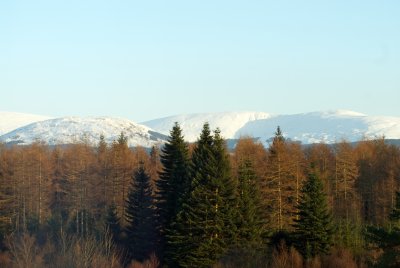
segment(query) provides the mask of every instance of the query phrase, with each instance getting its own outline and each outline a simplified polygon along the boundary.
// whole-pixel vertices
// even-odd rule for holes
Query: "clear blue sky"
[[[373,115],[400,115],[400,1],[353,0],[283,1],[166,1],[34,0],[1,0],[0,8],[0,110],[34,113],[54,116],[75,115],[107,115],[125,117],[138,122],[159,117],[182,113],[249,110],[277,113],[293,113],[332,109],[349,109]]]

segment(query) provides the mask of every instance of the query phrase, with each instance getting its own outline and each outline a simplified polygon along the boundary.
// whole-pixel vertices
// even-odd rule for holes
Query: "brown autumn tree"
[[[277,230],[291,229],[292,223],[296,216],[296,207],[299,201],[299,192],[305,177],[304,173],[305,157],[300,145],[289,141],[286,141],[279,127],[268,150],[268,162],[265,180],[263,184],[262,191],[266,205],[267,218],[271,228]]]
[[[359,217],[360,201],[356,189],[356,182],[359,175],[359,171],[357,163],[357,156],[353,147],[347,141],[343,141],[335,146],[335,165],[334,190],[334,202],[333,211],[336,216],[345,219],[354,219]]]
[[[359,163],[360,177],[357,184],[358,190],[362,199],[362,212],[364,220],[368,223],[379,224],[381,225],[387,222],[387,216],[393,208],[395,204],[395,194],[398,190],[400,185],[400,151],[398,147],[386,144],[385,139],[383,138],[377,140],[361,142],[357,147],[357,151],[359,159]]]
[[[258,178],[264,178],[266,173],[267,167],[267,159],[268,161],[267,153],[265,148],[261,142],[257,141],[250,137],[241,137],[238,141],[232,155],[232,173],[237,177],[237,172],[240,165],[244,159],[250,160],[253,164],[253,168]]]
[[[125,203],[127,196],[129,187],[129,183],[134,169],[134,155],[128,146],[128,139],[122,132],[117,141],[114,141],[111,146],[110,152],[111,156],[110,158],[111,162],[110,176],[111,176],[112,203],[116,206],[117,215],[121,218],[122,225],[125,225],[124,214],[125,216]]]

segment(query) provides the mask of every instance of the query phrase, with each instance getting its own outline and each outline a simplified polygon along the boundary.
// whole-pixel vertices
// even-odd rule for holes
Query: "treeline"
[[[117,141],[108,145],[102,136],[97,147],[86,144],[52,147],[39,142],[28,146],[0,146],[0,233],[1,245],[0,266],[31,267],[53,266],[56,262],[58,267],[211,267],[328,267],[387,266],[400,264],[398,257],[400,242],[400,197],[398,193],[400,180],[400,147],[386,144],[384,139],[361,141],[355,145],[343,141],[335,145],[319,144],[308,146],[285,140],[279,127],[268,149],[251,138],[241,138],[233,151],[228,151],[220,130],[212,131],[206,123],[197,142],[193,144],[187,144],[178,123],[171,130],[168,142],[160,149],[155,147],[148,151],[143,148],[129,148],[126,137],[122,133]]]

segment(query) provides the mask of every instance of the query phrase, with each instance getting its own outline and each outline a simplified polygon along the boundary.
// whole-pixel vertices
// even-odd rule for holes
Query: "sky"
[[[164,1],[38,0],[1,0],[0,5],[0,111],[24,112],[58,117],[67,115],[124,117],[139,122],[177,114],[234,111],[259,111],[277,114],[289,114],[325,110],[348,109],[371,115],[383,115],[400,116],[400,1],[353,0],[317,1],[237,1],[233,0],[175,1]]]

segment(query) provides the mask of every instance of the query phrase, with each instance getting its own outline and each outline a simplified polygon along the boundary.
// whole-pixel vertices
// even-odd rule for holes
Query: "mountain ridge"
[[[243,136],[247,136],[258,138],[263,142],[265,146],[268,146],[267,140],[273,136],[278,125],[282,128],[285,137],[307,144],[322,142],[327,143],[334,143],[344,139],[353,142],[366,138],[378,138],[383,136],[393,139],[400,139],[400,117],[388,116],[370,116],[358,112],[346,110],[329,110],[295,114],[281,115],[262,113],[265,118],[257,118],[253,120],[249,120],[243,124],[232,124],[233,119],[222,122],[221,120],[204,120],[200,123],[199,118],[203,119],[199,114],[175,116],[148,121],[142,123],[164,134],[168,134],[165,126],[175,121],[181,124],[184,134],[188,141],[194,142],[200,125],[207,121],[209,122],[212,128],[219,127],[225,139],[237,139]],[[229,117],[229,113],[223,113],[225,117]],[[247,117],[252,112],[245,112]],[[238,111],[231,114],[237,115]],[[210,114],[206,114],[209,119]],[[228,127],[230,131],[225,131]],[[218,116],[218,112],[214,115]]]
[[[1,136],[0,140],[6,143],[19,144],[23,145],[30,144],[36,141],[43,141],[49,145],[66,144],[70,144],[84,142],[94,145],[98,144],[101,135],[105,137],[106,142],[111,143],[117,140],[122,132],[128,139],[128,145],[131,147],[137,146],[150,147],[161,144],[165,141],[167,137],[145,126],[138,124],[126,119],[113,117],[81,117],[71,116],[52,119],[36,122],[17,129]]]
[[[73,143],[87,141],[93,144],[97,143],[102,133],[110,144],[123,132],[128,137],[129,145],[148,147],[161,144],[166,141],[174,122],[180,123],[186,140],[191,143],[196,141],[205,122],[209,122],[212,129],[220,128],[224,139],[236,140],[244,136],[254,137],[267,146],[270,138],[274,136],[277,126],[280,126],[286,138],[308,144],[324,142],[330,144],[344,140],[354,142],[364,139],[380,138],[384,136],[388,139],[400,139],[400,117],[390,116],[371,116],[349,110],[330,110],[305,113],[279,115],[262,112],[232,112],[185,114],[165,117],[144,122],[139,124],[127,119],[115,117],[66,117],[45,119],[49,117],[12,113],[10,117],[0,117],[0,126],[11,128],[8,123],[19,124],[24,120],[13,122],[9,118],[20,116],[30,124],[17,128],[0,136],[0,141],[11,144],[28,144],[40,139],[50,145]],[[37,119],[37,122],[29,122]]]

